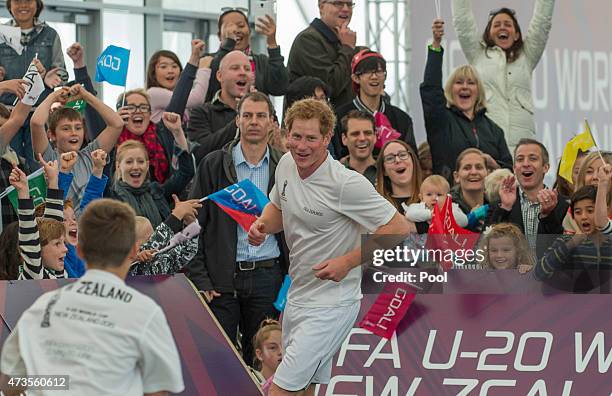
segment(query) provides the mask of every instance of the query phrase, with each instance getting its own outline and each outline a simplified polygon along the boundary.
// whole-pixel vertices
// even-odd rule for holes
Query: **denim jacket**
[[[35,19],[33,30],[27,34],[22,33],[22,37],[21,41],[24,48],[21,56],[12,48],[5,43],[0,43],[0,66],[4,67],[6,73],[5,80],[22,78],[35,55],[38,54],[38,58],[47,70],[57,67],[65,68],[65,64],[60,39],[58,33],[44,22]],[[12,106],[15,100],[15,96],[11,93],[0,94],[0,102],[6,105]],[[39,98],[38,103],[45,99],[52,91],[49,87],[44,87],[46,88]],[[12,19],[4,25],[14,26],[18,26]]]

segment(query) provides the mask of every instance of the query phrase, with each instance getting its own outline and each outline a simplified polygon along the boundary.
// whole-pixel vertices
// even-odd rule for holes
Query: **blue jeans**
[[[236,271],[234,278],[235,293],[224,293],[220,296],[213,299],[210,306],[217,319],[230,339],[236,344],[237,340],[237,333],[238,327],[242,335],[242,352],[244,360],[247,365],[252,365],[254,356],[252,340],[257,331],[262,320],[269,318],[278,319],[280,313],[272,306],[282,285],[282,274],[278,262],[273,268],[260,268],[250,271]]]

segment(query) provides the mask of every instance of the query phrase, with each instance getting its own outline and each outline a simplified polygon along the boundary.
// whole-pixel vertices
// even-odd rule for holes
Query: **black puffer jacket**
[[[507,146],[502,129],[485,115],[486,109],[477,112],[473,120],[468,119],[457,107],[448,107],[442,84],[442,71],[443,51],[438,52],[429,49],[424,78],[420,88],[427,138],[431,150],[433,165],[433,173],[447,178],[452,185],[452,173],[456,165],[456,159],[463,150],[474,147],[493,157],[501,167],[512,169],[512,158]]]

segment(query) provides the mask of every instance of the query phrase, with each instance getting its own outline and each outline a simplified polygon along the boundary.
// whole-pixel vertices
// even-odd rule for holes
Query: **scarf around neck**
[[[135,210],[136,214],[148,218],[155,229],[163,220],[161,212],[167,209],[168,213],[170,208],[162,208],[158,207],[159,201],[157,203],[151,192],[151,182],[146,180],[141,187],[136,188],[129,185],[121,180],[119,180],[114,183],[113,189],[119,199],[128,204]]]
[[[163,184],[167,180],[169,172],[169,160],[166,155],[164,149],[159,140],[157,134],[156,124],[150,122],[145,132],[141,135],[137,135],[131,132],[125,126],[118,139],[118,145],[127,140],[137,140],[145,145],[149,158],[149,163],[153,170],[152,175],[153,180]]]

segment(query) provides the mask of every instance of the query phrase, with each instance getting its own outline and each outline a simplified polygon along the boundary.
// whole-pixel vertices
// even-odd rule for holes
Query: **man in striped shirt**
[[[64,259],[67,251],[64,241],[65,230],[63,223],[63,193],[58,188],[58,178],[59,170],[57,161],[49,162],[41,161],[47,179],[48,187],[44,217],[35,219],[33,201],[30,195],[27,177],[24,172],[17,167],[13,169],[9,178],[10,183],[14,186],[18,194],[19,238],[19,245],[20,253],[23,263],[20,269],[19,279],[50,279],[65,278]]]

